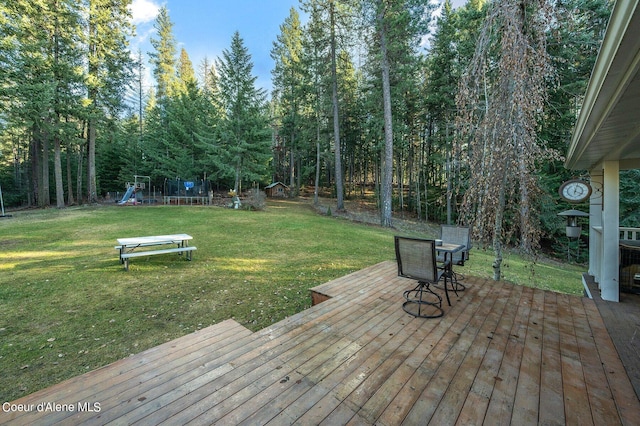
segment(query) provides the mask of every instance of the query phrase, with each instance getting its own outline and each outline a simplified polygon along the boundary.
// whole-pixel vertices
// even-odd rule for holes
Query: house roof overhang
[[[640,168],[640,11],[639,0],[618,0],[615,5],[596,61],[568,151],[565,167],[571,170],[591,170],[602,168],[604,161],[620,161],[620,169]]]

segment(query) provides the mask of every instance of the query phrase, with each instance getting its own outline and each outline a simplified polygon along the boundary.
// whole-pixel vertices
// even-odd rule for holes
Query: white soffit
[[[606,33],[587,90],[581,111],[576,124],[567,156],[565,167],[572,170],[589,170],[601,168],[604,161],[614,160],[621,161],[621,168],[640,168],[640,8],[637,0],[618,0],[614,7]]]

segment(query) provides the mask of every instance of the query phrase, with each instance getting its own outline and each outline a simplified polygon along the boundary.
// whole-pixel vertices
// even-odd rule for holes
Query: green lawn
[[[270,201],[267,210],[256,212],[209,207],[104,207],[16,212],[13,218],[0,220],[0,402],[8,401],[231,317],[252,330],[258,330],[310,306],[309,288],[354,271],[394,257],[392,236],[399,232],[316,214],[307,204],[291,201]],[[115,238],[170,233],[188,233],[194,237],[191,245],[198,246],[191,263],[175,255],[133,258],[127,273],[118,261]],[[523,284],[578,294],[582,292],[580,277],[581,268],[564,265],[540,264],[534,265],[511,255],[505,269],[505,278]],[[462,269],[477,276],[491,276],[491,254],[474,249],[471,262]]]

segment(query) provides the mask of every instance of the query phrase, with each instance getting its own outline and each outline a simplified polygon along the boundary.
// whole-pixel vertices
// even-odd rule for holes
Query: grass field
[[[110,206],[15,212],[13,218],[0,220],[0,402],[8,401],[231,317],[252,330],[258,330],[310,306],[309,288],[381,261],[394,259],[393,236],[397,231],[319,215],[305,203],[293,201],[270,201],[266,211],[233,210],[214,207],[120,207]],[[191,245],[197,246],[191,263],[174,254],[132,259],[128,273],[118,261],[115,238],[187,232],[194,237]],[[505,278],[518,283],[576,294],[582,293],[579,267],[548,263],[532,264],[515,256],[506,259]],[[491,253],[474,250],[463,273],[491,277]]]

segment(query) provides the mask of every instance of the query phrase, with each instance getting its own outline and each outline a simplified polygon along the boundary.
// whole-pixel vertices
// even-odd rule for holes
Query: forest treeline
[[[520,139],[557,154],[520,162],[520,167],[532,167],[525,187],[504,193],[503,205],[525,205],[534,214],[541,241],[558,239],[558,212],[564,209],[556,194],[561,182],[573,176],[562,162],[610,14],[610,0],[511,0],[495,3],[474,0],[454,10],[448,0],[439,6],[428,0],[301,0],[284,21],[270,53],[274,61],[271,94],[256,85],[251,55],[237,31],[221,56],[193,65],[185,48],[178,51],[169,10],[164,6],[156,19],[151,52],[129,51],[134,32],[128,0],[1,0],[0,5],[0,181],[6,206],[58,206],[99,201],[107,191],[121,191],[134,175],[151,176],[152,185],[162,188],[164,179],[209,180],[217,189],[238,191],[279,181],[286,183],[294,196],[304,188],[330,188],[341,209],[343,197],[377,196],[383,224],[389,226],[391,210],[438,222],[455,222],[490,197],[494,186],[475,174],[473,143],[482,142],[478,131],[488,120],[512,127]],[[530,132],[518,133],[504,116],[509,108],[495,108],[500,87],[520,88],[527,102],[518,101]],[[504,220],[515,225],[501,232],[518,242],[526,227],[517,223],[521,212],[506,210]],[[519,18],[521,36],[505,49],[510,36],[504,32],[510,14]],[[518,43],[536,54],[519,72],[517,61],[504,59],[518,52]],[[639,199],[631,197],[621,205],[621,213],[638,212]],[[482,180],[486,196],[465,200],[466,190],[477,192]],[[638,180],[637,170],[624,174],[621,187]],[[145,85],[145,66],[153,73],[153,87]],[[540,96],[530,103],[528,94]]]

